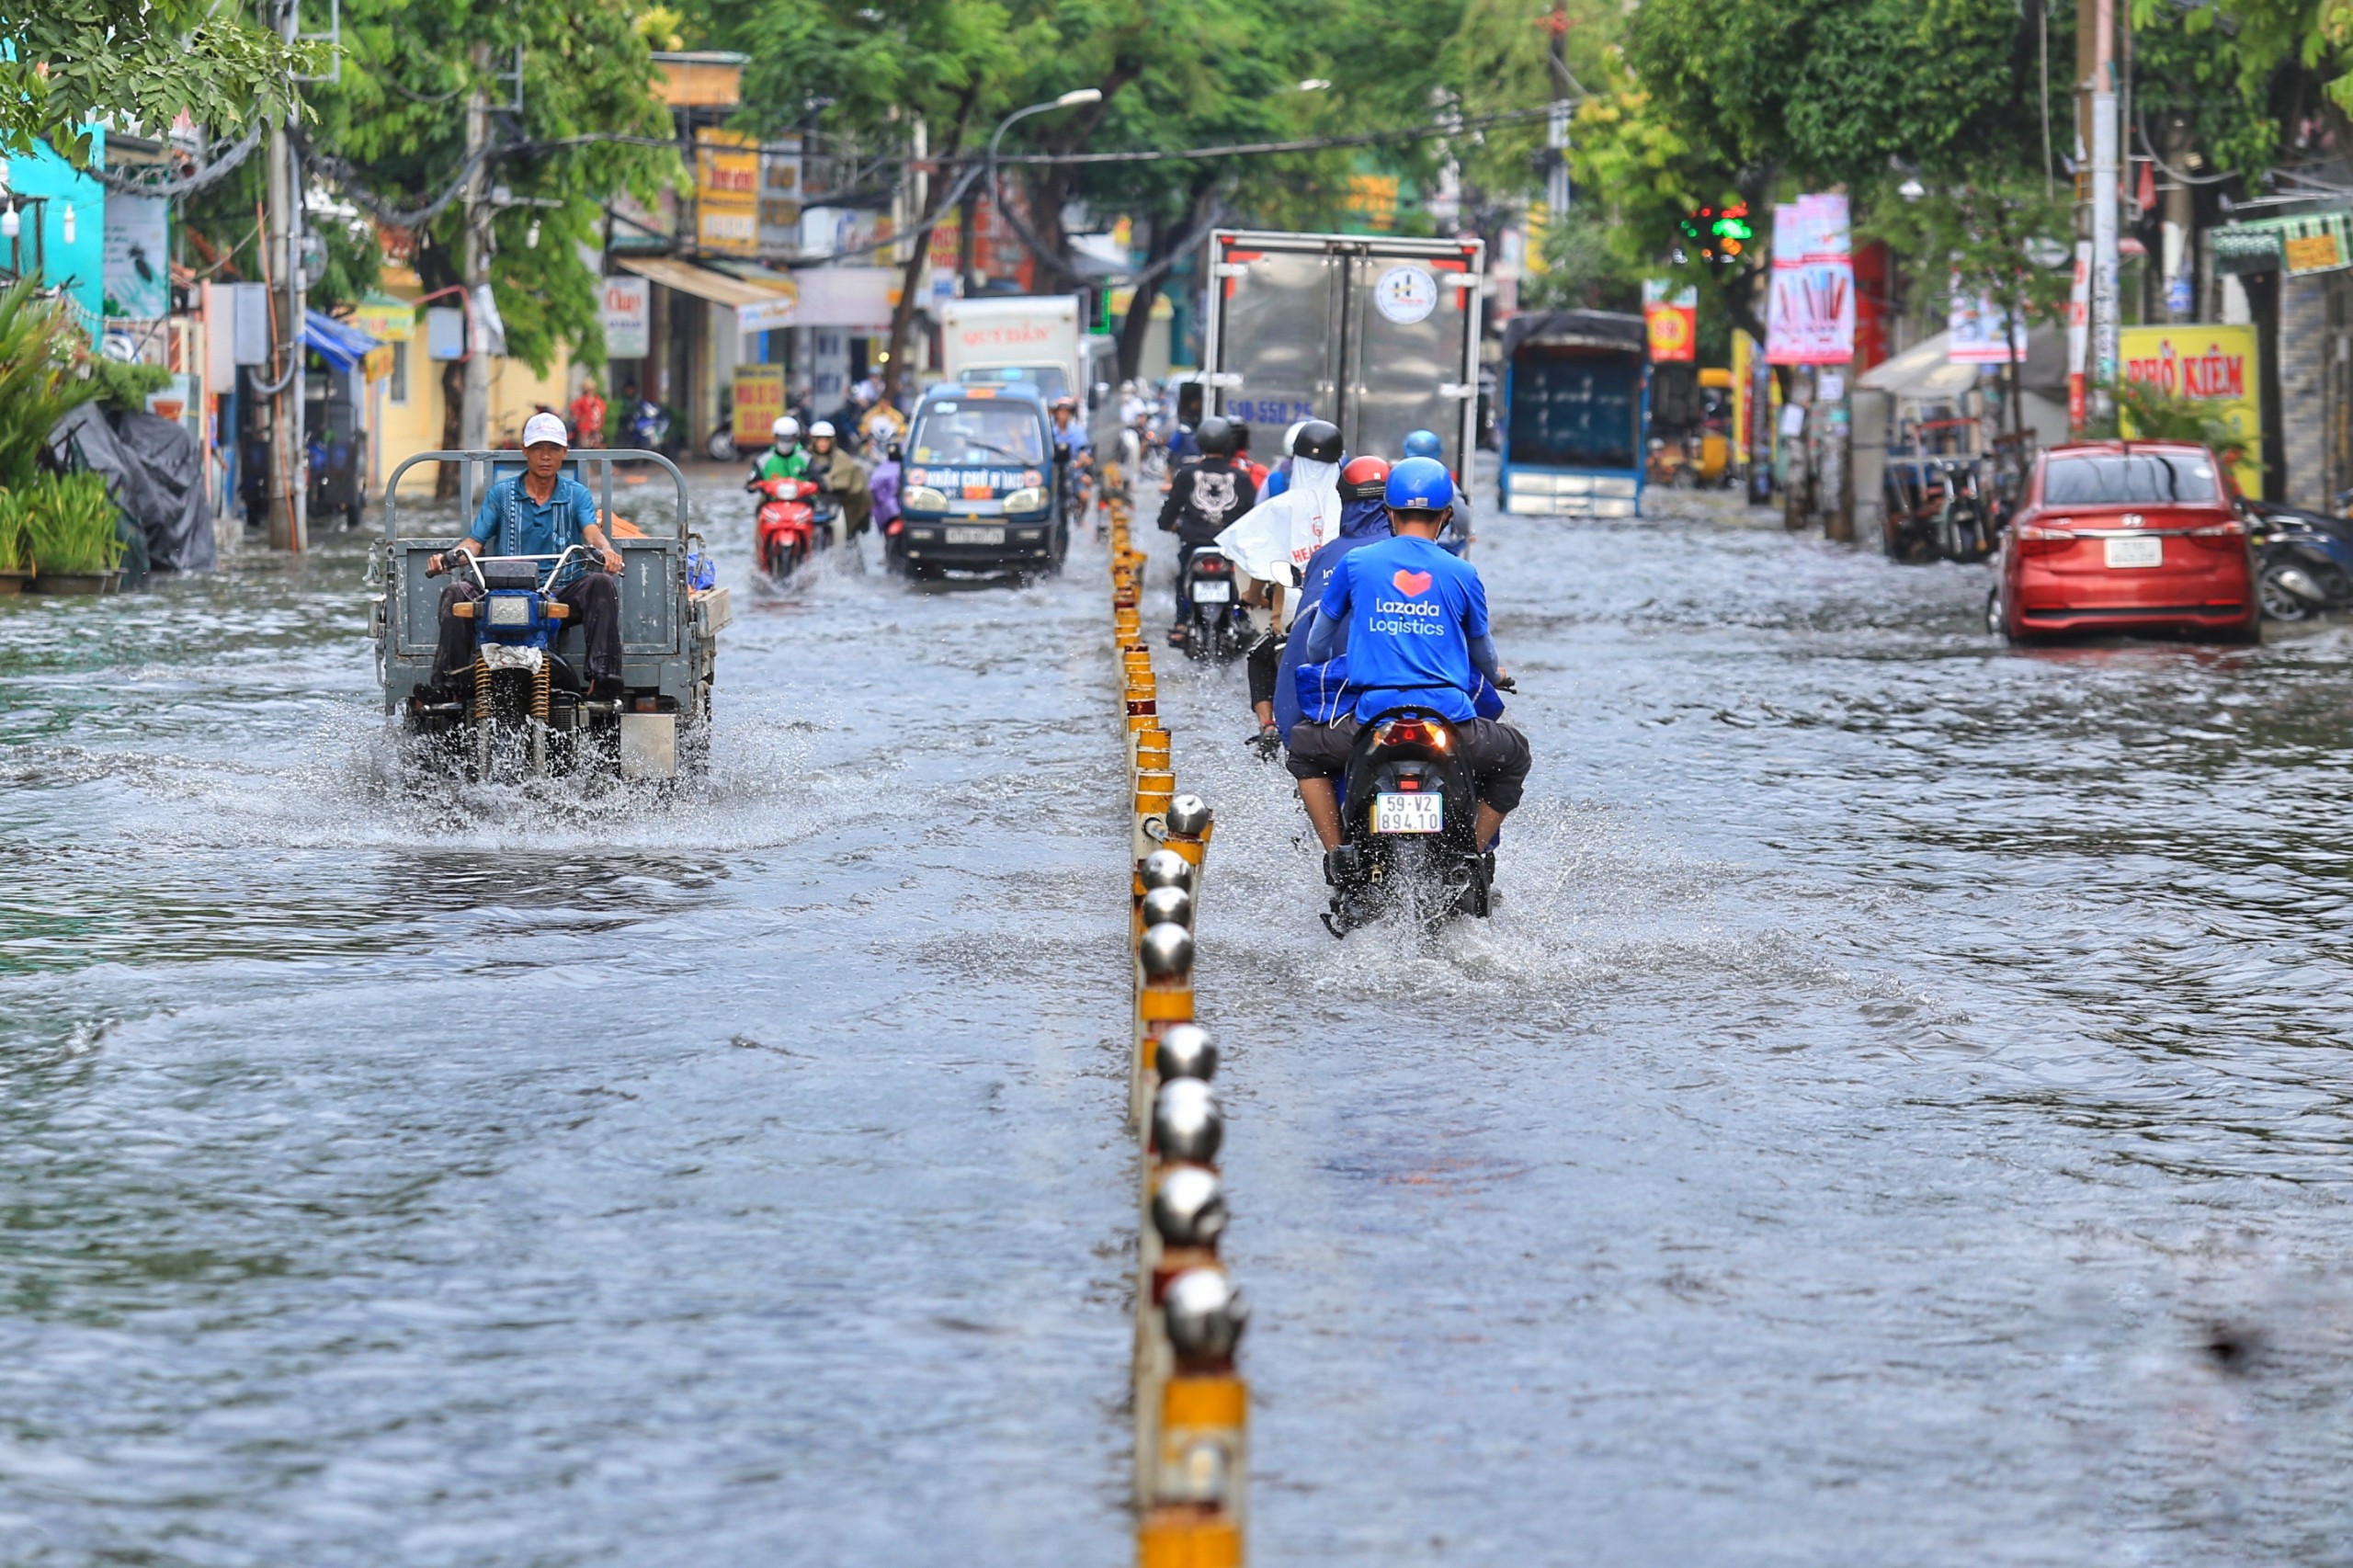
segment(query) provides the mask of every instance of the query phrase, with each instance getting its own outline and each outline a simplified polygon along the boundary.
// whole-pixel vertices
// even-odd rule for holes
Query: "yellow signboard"
[[[739,449],[748,451],[769,445],[773,422],[786,412],[785,367],[779,365],[738,365],[734,375],[734,437]]]
[[[760,156],[756,140],[745,134],[706,129],[697,132],[696,153],[697,246],[704,252],[745,256],[756,255],[758,247]]]
[[[2283,243],[2285,270],[2291,276],[2336,269],[2347,266],[2347,260],[2337,234],[2332,231],[2302,236],[2284,238]]]
[[[2178,325],[2124,327],[2120,330],[2120,352],[2124,381],[2151,386],[2165,394],[2209,405],[2253,451],[2261,442],[2259,345],[2255,325],[2182,324]],[[2260,471],[2244,462],[2234,467],[2234,476],[2243,493],[2255,499],[2263,496]]]

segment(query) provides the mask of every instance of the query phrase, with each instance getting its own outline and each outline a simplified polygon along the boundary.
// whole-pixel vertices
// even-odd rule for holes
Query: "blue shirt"
[[[1430,540],[1401,535],[1358,549],[1339,558],[1319,604],[1320,616],[1346,627],[1348,682],[1358,692],[1355,713],[1362,721],[1393,707],[1420,704],[1457,722],[1476,716],[1470,694],[1476,676],[1469,644],[1490,632],[1483,585],[1476,570]]]
[[[495,555],[555,555],[585,540],[585,529],[597,524],[597,508],[592,493],[578,481],[559,472],[547,504],[535,503],[525,489],[525,476],[516,475],[500,480],[486,492],[470,531],[471,537]]]
[[[1053,430],[1054,443],[1073,455],[1091,449],[1091,441],[1082,423],[1074,418],[1069,426]]]

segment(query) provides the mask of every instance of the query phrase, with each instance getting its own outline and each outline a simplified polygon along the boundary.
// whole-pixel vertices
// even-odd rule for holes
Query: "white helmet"
[[[778,417],[772,424],[772,437],[778,445],[788,445],[797,440],[801,433],[797,419],[790,415]]]
[[[835,437],[836,433],[834,426],[828,421],[820,419],[811,425],[808,434],[812,439]]]

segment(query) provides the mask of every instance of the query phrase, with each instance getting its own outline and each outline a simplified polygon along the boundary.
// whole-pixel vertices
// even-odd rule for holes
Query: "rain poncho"
[[[1287,742],[1291,726],[1302,717],[1302,700],[1297,676],[1324,587],[1340,559],[1353,550],[1392,536],[1385,505],[1380,498],[1344,501],[1339,536],[1323,545],[1310,561],[1299,595],[1302,608],[1281,656],[1273,701],[1276,723]],[[1345,656],[1333,661],[1335,681],[1344,678]]]
[[[1342,506],[1337,488],[1340,464],[1295,458],[1289,489],[1258,505],[1217,536],[1216,547],[1249,576],[1285,587],[1285,625],[1296,612],[1301,597],[1295,591],[1318,548],[1339,536]]]

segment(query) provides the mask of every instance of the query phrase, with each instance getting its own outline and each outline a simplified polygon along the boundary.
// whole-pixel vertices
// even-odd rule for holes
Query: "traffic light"
[[[1693,210],[1678,222],[1678,260],[1697,259],[1704,264],[1734,265],[1741,261],[1754,237],[1746,204],[1737,202],[1722,207],[1705,206]]]

